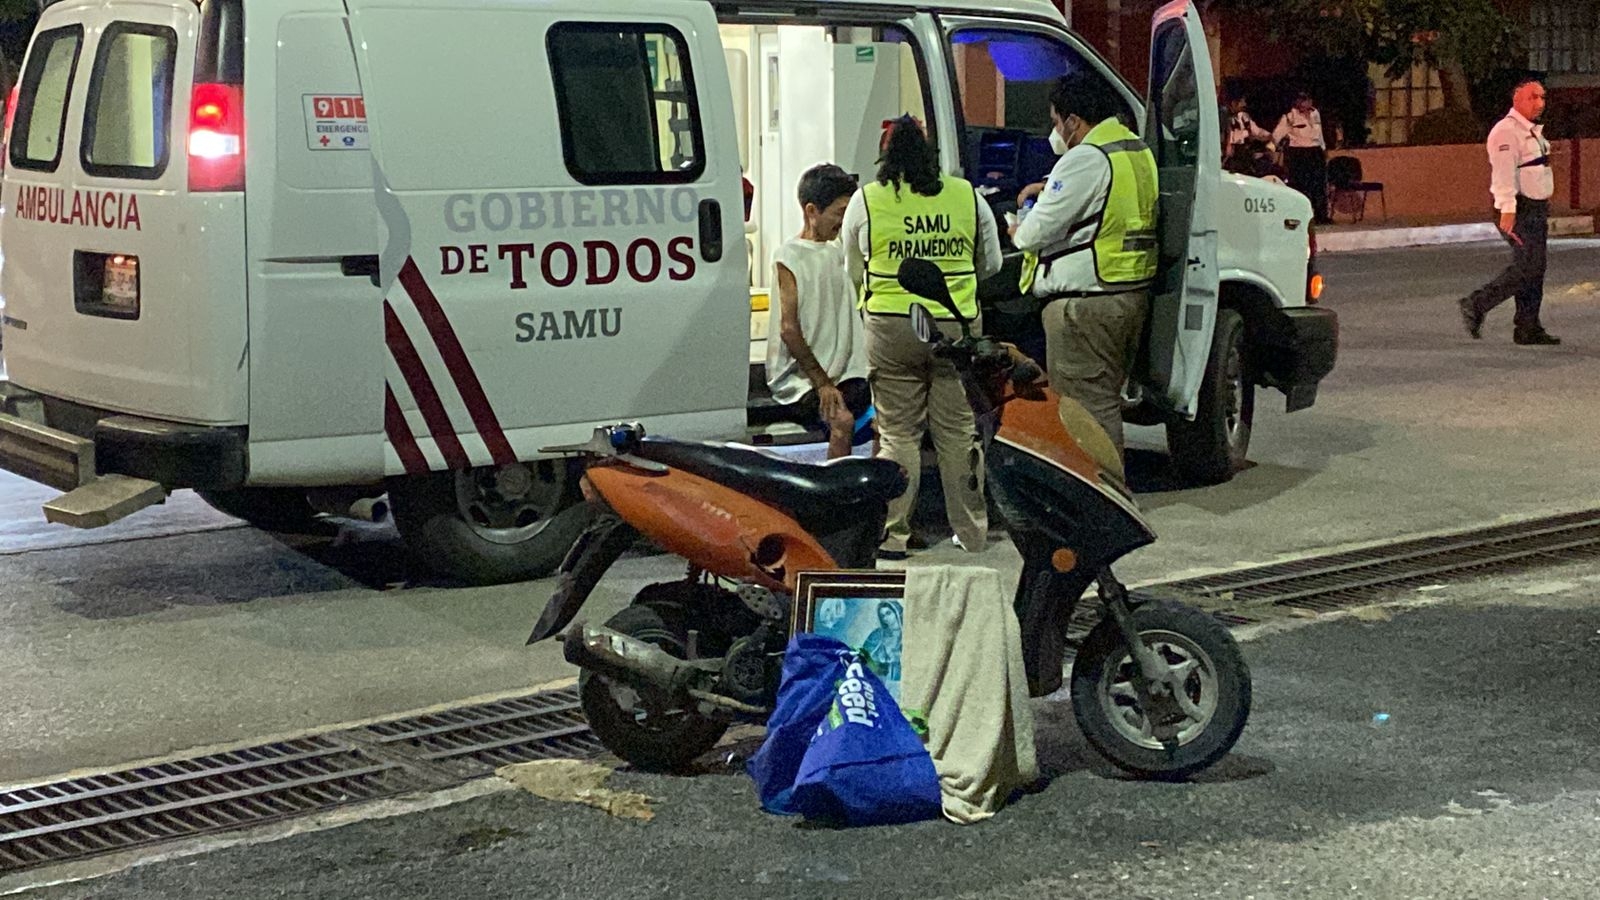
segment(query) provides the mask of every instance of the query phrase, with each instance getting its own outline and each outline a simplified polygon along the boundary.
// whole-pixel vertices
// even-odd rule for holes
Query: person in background
[[[1050,384],[1057,393],[1082,405],[1111,442],[1096,449],[1085,434],[1084,447],[1121,475],[1123,442],[1122,395],[1147,315],[1150,285],[1156,273],[1159,247],[1156,226],[1158,175],[1154,154],[1117,116],[1119,102],[1096,75],[1076,74],[1062,78],[1051,93],[1052,145],[1062,154],[1045,185],[1034,185],[1023,193],[1038,195],[1037,203],[1012,231],[1012,242],[1027,254],[1020,289],[1042,300]]]
[[[1512,108],[1490,131],[1486,145],[1491,164],[1491,193],[1499,215],[1498,228],[1513,251],[1513,261],[1499,276],[1458,303],[1465,328],[1473,339],[1481,339],[1481,328],[1488,312],[1513,295],[1516,300],[1513,339],[1519,345],[1559,345],[1561,340],[1543,329],[1540,318],[1547,261],[1548,214],[1554,183],[1547,142],[1538,123],[1547,103],[1543,84],[1532,78],[1523,80],[1514,88]]]
[[[1271,145],[1273,137],[1272,133],[1261,127],[1254,121],[1248,110],[1248,101],[1240,90],[1229,95],[1224,121],[1225,129],[1224,168],[1231,171],[1255,174],[1256,164],[1251,150],[1254,142]]]
[[[977,294],[978,281],[999,272],[1003,259],[993,212],[969,181],[941,173],[937,154],[916,118],[905,116],[894,121],[885,136],[877,178],[857,192],[845,214],[843,238],[852,282],[861,288],[861,306],[865,310],[870,383],[877,412],[882,455],[900,464],[910,477],[907,492],[891,503],[880,558],[905,559],[911,538],[910,517],[918,493],[923,435],[930,430],[937,454],[948,517],[958,545],[974,553],[986,547],[988,528],[982,445],[957,369],[948,361],[935,358],[929,347],[918,339],[910,322],[911,303],[921,303],[937,318],[950,321],[950,313],[903,290],[897,278],[903,260],[922,257],[942,269],[956,308],[977,329],[981,327]]]
[[[1297,97],[1294,105],[1281,119],[1272,135],[1274,144],[1287,144],[1285,159],[1289,185],[1302,193],[1312,202],[1315,221],[1320,224],[1329,224],[1327,193],[1326,158],[1326,144],[1320,113],[1316,108],[1309,94],[1302,92]]]
[[[797,194],[805,218],[802,233],[779,246],[774,255],[774,280],[778,288],[778,302],[770,306],[766,366],[768,385],[775,400],[786,407],[785,417],[808,428],[822,428],[828,436],[830,460],[850,455],[853,439],[871,406],[865,337],[843,251],[837,241],[845,211],[856,189],[856,180],[837,165],[825,164],[811,168],[801,176]]]

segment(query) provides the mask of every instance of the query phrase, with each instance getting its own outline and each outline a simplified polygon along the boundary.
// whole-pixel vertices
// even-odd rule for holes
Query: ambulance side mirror
[[[909,293],[933,302],[948,312],[950,316],[965,325],[966,319],[955,306],[942,271],[934,263],[918,258],[909,258],[903,261],[898,271],[897,280],[901,287]]]

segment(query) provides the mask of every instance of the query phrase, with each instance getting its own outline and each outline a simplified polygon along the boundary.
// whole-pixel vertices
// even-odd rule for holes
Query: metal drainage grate
[[[1212,608],[1224,606],[1219,618],[1261,616],[1274,608],[1327,612],[1370,602],[1393,591],[1465,576],[1503,574],[1544,565],[1600,558],[1600,511],[1591,511],[1429,538],[1396,542],[1359,550],[1157,585],[1147,589],[1148,594],[1173,594]]]
[[[385,797],[429,786],[426,778],[395,762],[384,761],[325,735],[0,792],[0,871],[15,870],[282,819],[353,802]]]
[[[418,790],[445,788],[488,773],[498,766],[539,759],[593,757],[605,752],[583,721],[573,688],[427,714],[320,736],[0,792],[0,872],[8,872],[192,836],[235,829]],[[1288,608],[1325,611],[1371,602],[1394,590],[1461,576],[1509,572],[1537,565],[1600,558],[1600,510],[1425,539],[1398,542],[1362,550],[1151,586],[1139,592],[1146,597],[1173,596],[1200,604],[1227,625],[1249,624]],[[1101,618],[1099,602],[1079,605],[1068,632],[1079,639]]]
[[[605,749],[589,730],[579,708],[577,689],[569,688],[372,725],[363,730],[366,738],[429,762],[470,762],[473,775],[505,765],[550,758],[586,758],[600,755]]]

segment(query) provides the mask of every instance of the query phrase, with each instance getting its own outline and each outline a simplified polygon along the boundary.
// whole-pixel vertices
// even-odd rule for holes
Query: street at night
[[[1223,897],[1406,896],[1585,897],[1597,874],[1586,846],[1600,834],[1600,782],[1587,749],[1597,721],[1590,691],[1600,639],[1600,563],[1549,556],[1505,574],[1445,577],[1327,615],[1275,616],[1238,629],[1255,680],[1255,711],[1234,753],[1190,785],[1141,784],[1118,776],[1085,746],[1065,702],[1037,701],[1046,785],[983,826],[926,825],[848,833],[811,829],[761,813],[737,761],[754,747],[748,733],[695,778],[620,772],[610,786],[660,798],[647,824],[531,797],[490,778],[409,804],[461,803],[258,844],[271,831],[394,811],[372,806],[147,851],[195,853],[210,842],[252,841],[41,892],[46,897],[503,896],[1075,896]],[[314,732],[432,707],[519,693],[572,677],[555,646],[522,646],[553,582],[464,589],[418,571],[387,526],[361,525],[312,536],[267,535],[211,511],[186,492],[107,529],[79,533],[35,520],[48,491],[7,477],[0,570],[9,726],[0,782],[18,785]],[[1462,331],[1452,301],[1496,266],[1498,246],[1470,245],[1325,256],[1329,305],[1341,315],[1341,362],[1313,409],[1287,416],[1262,391],[1250,468],[1220,487],[1175,489],[1156,430],[1133,429],[1130,474],[1160,539],[1121,566],[1130,584],[1158,583],[1413,537],[1594,509],[1600,478],[1584,465],[1600,435],[1588,387],[1600,379],[1600,242],[1577,238],[1554,244],[1545,320],[1566,342],[1559,348],[1514,347],[1505,313],[1474,343]],[[629,557],[601,587],[588,615],[607,616],[644,583],[677,577],[677,559],[646,554]],[[7,876],[0,888],[125,866],[136,852]],[[980,560],[1014,572],[1017,555],[999,538]],[[957,561],[947,542],[913,558],[912,565]]]

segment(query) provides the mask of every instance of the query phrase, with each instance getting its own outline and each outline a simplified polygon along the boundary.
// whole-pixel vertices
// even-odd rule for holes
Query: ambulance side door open
[[[653,432],[683,437],[725,437],[743,432],[747,379],[748,295],[741,234],[742,190],[726,66],[711,5],[695,0],[587,0],[569,5],[488,0],[442,8],[426,0],[346,0],[371,139],[381,244],[379,266],[386,350],[385,419],[388,474],[497,465],[533,458],[543,446],[586,439],[594,423],[638,418]]]
[[[1194,417],[1212,343],[1218,305],[1219,279],[1217,264],[1218,226],[1214,199],[1221,176],[1219,113],[1212,96],[1214,74],[1196,4],[1181,0],[1160,8],[1153,18],[1151,61],[1143,137],[1157,158],[1160,182],[1161,262],[1152,294],[1147,384],[1164,395],[1166,405],[1186,417]]]

